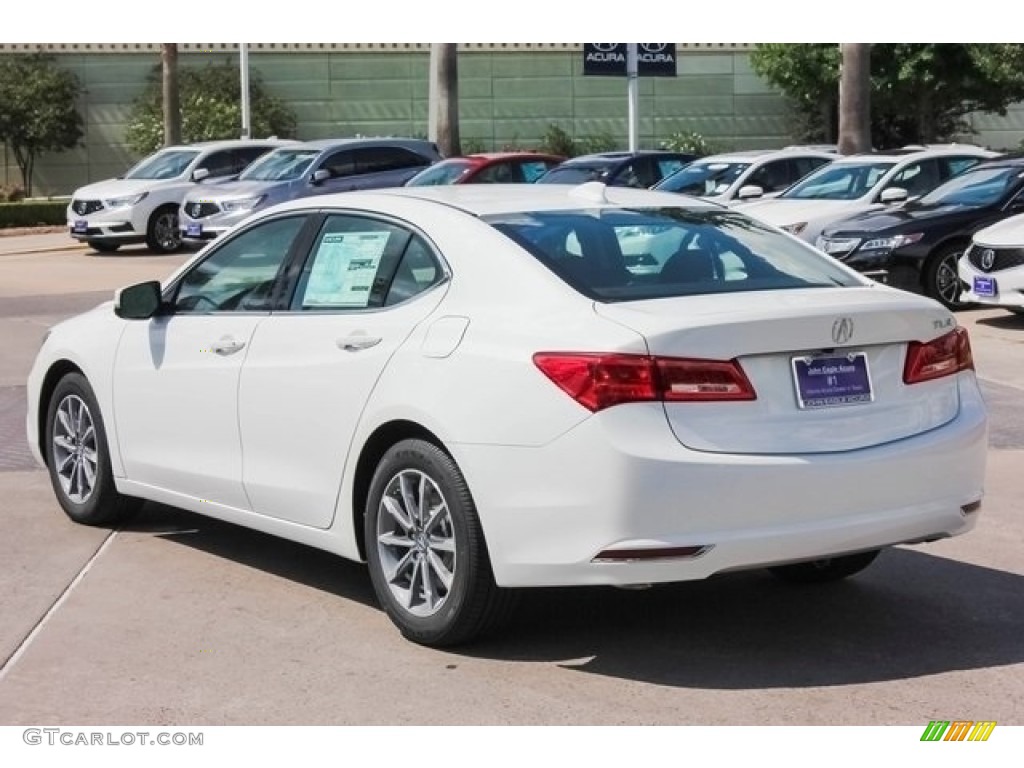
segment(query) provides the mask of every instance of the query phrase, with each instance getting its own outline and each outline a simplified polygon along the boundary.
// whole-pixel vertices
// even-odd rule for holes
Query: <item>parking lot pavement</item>
[[[1019,501],[1024,490],[1024,414],[1019,406],[1024,390],[1024,320],[990,310],[961,313],[960,320],[970,328],[979,371],[993,418],[986,500],[977,530],[964,537],[886,552],[864,575],[827,589],[793,589],[758,571],[636,592],[596,589],[537,590],[526,594],[508,629],[493,639],[456,652],[433,651],[405,642],[375,605],[365,568],[299,545],[152,503],[133,522],[114,532],[75,526],[59,511],[46,474],[30,464],[24,440],[24,377],[46,325],[105,299],[115,286],[165,275],[186,257],[100,257],[64,252],[32,258],[0,255],[0,525],[0,724],[508,724],[926,724],[930,719],[981,718],[1024,724],[1024,530]]]

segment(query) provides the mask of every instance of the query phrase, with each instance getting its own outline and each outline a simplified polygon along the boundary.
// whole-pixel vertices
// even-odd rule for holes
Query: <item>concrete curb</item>
[[[48,253],[61,251],[84,250],[88,250],[88,246],[83,244],[70,244],[62,246],[37,247],[9,250],[4,250],[0,247],[0,256],[24,255],[28,255],[40,253]]]

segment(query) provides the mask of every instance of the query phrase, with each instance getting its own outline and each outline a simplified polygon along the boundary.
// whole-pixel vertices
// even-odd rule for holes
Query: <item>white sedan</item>
[[[959,260],[958,271],[960,280],[965,286],[962,297],[964,301],[1002,307],[1017,315],[1024,315],[1024,215],[1017,215],[999,222],[975,233],[971,245]]]
[[[350,193],[288,203],[260,213],[206,248],[169,279],[122,288],[114,301],[53,328],[28,378],[28,438],[38,460],[48,467],[58,501],[73,521],[111,525],[148,498],[368,562],[377,597],[402,634],[422,644],[449,645],[470,640],[495,624],[513,588],[558,585],[639,585],[697,579],[727,571],[765,567],[790,581],[834,581],[862,570],[885,547],[958,535],[974,527],[982,493],[988,427],[966,333],[941,304],[869,281],[794,238],[720,207],[666,193],[588,185],[453,186]],[[655,258],[632,252],[645,237],[660,250]]]

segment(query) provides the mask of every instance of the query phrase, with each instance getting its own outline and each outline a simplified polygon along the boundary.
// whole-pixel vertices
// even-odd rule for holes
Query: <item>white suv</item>
[[[1005,219],[975,233],[971,245],[960,258],[958,267],[959,279],[966,285],[960,299],[965,302],[1002,307],[1018,315],[1024,315],[1024,214]]]
[[[997,153],[967,145],[949,145],[948,147],[921,149],[913,147],[889,151],[840,157],[828,165],[818,169],[774,199],[748,202],[739,205],[737,209],[748,215],[784,229],[814,245],[827,225],[865,212],[879,210],[926,194],[943,182],[985,159],[996,157]]]
[[[72,238],[84,242],[98,252],[113,252],[123,244],[144,243],[154,252],[165,253],[177,250],[181,244],[178,221],[178,209],[185,195],[205,179],[229,178],[236,175],[257,158],[275,148],[292,142],[274,139],[260,140],[227,140],[164,148],[145,158],[121,177],[94,183],[76,190],[67,210],[67,224]]]

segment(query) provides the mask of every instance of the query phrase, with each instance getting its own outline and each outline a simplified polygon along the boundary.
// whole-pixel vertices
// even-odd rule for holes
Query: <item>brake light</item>
[[[538,368],[559,387],[586,408],[595,412],[621,403],[654,401],[728,401],[757,399],[754,389],[736,361],[721,361],[656,357],[626,354],[572,353],[543,352],[535,354],[533,359]]]
[[[914,384],[943,377],[961,371],[974,369],[973,358],[967,330],[959,326],[949,333],[930,342],[909,342],[903,377],[904,384]]]

